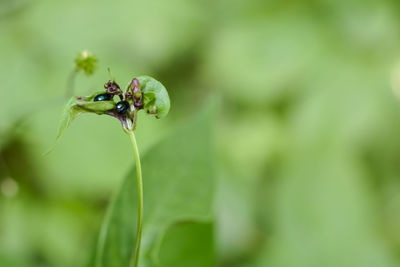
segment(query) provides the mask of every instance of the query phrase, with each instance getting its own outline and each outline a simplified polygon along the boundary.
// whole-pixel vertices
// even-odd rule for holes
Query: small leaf
[[[104,93],[104,90],[96,92],[89,96],[83,97],[72,97],[67,103],[64,108],[63,113],[61,118],[57,136],[54,145],[44,154],[47,154],[51,152],[59,141],[73,120],[79,115],[83,113],[95,113],[100,115],[105,113],[115,108],[115,103],[112,101],[100,101],[94,102],[92,101],[95,96],[100,93]]]
[[[142,246],[139,266],[153,266],[168,267],[185,265],[175,263],[185,252],[189,247],[198,253],[193,261],[199,258],[204,258],[202,267],[213,266],[212,261],[213,233],[210,227],[213,221],[213,211],[212,207],[214,191],[214,183],[212,149],[212,132],[214,109],[209,109],[199,117],[151,150],[143,158],[144,213]],[[119,192],[110,206],[100,235],[96,258],[96,267],[113,267],[128,266],[134,250],[137,224],[137,187],[135,169],[132,169],[126,177]],[[189,226],[184,222],[190,222]],[[185,262],[190,261],[186,257]]]
[[[165,117],[168,113],[170,108],[170,100],[166,88],[158,81],[151,77],[147,76],[141,76],[137,78],[141,85],[141,90],[143,91],[144,97],[143,101],[144,103],[144,109],[150,114],[155,114],[157,118]]]
[[[56,143],[57,143],[64,133],[67,128],[69,127],[70,123],[74,120],[76,116],[78,116],[81,111],[81,107],[80,109],[76,104],[76,97],[72,97],[67,103],[64,108],[61,120],[60,119],[60,124],[58,132],[56,139]]]
[[[87,102],[82,102],[78,100],[77,102],[77,106],[84,110],[82,111],[85,112],[92,112],[100,115],[107,111],[114,109],[115,105],[115,102],[111,101],[107,101]]]

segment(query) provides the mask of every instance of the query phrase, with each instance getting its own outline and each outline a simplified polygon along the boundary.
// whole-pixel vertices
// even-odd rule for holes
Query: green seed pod
[[[148,76],[141,76],[137,77],[140,83],[140,88],[143,93],[143,102],[145,111],[150,114],[154,114],[157,118],[165,117],[168,113],[170,108],[170,101],[168,93],[166,89],[160,82],[153,78]]]

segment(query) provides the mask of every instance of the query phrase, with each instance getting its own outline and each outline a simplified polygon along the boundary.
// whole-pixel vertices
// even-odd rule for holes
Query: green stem
[[[135,159],[137,176],[138,194],[138,219],[137,230],[135,250],[133,256],[132,254],[131,262],[130,266],[136,267],[138,266],[140,250],[142,234],[143,212],[143,189],[142,176],[140,159],[139,152],[134,132],[135,131],[131,130],[126,132],[128,133],[131,142],[134,154]]]
[[[66,85],[65,96],[67,99],[73,96],[75,84],[75,81],[77,72],[74,70],[72,71],[71,71],[67,79]]]

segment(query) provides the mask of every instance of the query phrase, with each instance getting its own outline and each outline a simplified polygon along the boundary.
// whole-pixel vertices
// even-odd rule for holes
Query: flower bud
[[[76,59],[75,60],[75,69],[77,72],[82,71],[88,76],[92,75],[97,68],[97,59],[93,54],[86,50],[85,50],[78,54],[78,55]]]

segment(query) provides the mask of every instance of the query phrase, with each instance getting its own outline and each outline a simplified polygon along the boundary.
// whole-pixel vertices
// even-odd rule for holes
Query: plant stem
[[[131,130],[127,132],[131,142],[134,154],[136,166],[137,179],[138,191],[138,219],[137,230],[135,250],[132,256],[130,265],[133,267],[137,267],[138,266],[140,250],[142,234],[143,212],[143,189],[142,176],[140,159],[139,152],[134,132],[135,131]]]
[[[77,72],[74,70],[72,71],[71,71],[67,79],[66,86],[65,94],[65,98],[67,98],[67,99],[73,96],[75,84],[75,81]]]

